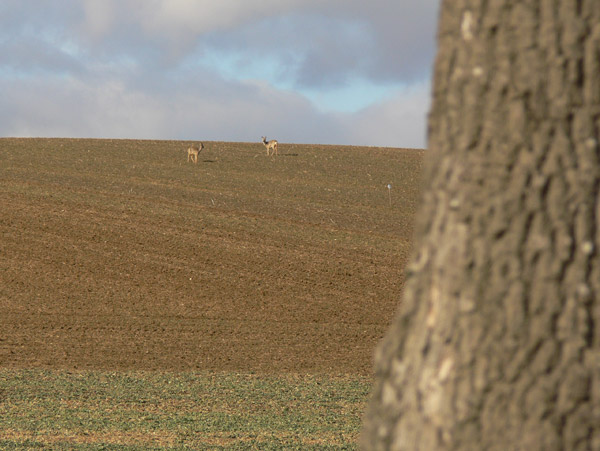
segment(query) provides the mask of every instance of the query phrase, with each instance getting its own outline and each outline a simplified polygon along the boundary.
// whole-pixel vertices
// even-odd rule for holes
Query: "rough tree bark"
[[[367,411],[362,444],[365,449],[600,450],[600,153],[598,140],[600,125],[600,0],[442,0],[432,106],[429,118],[429,141],[422,206],[416,222],[415,248],[397,318],[376,352],[376,381],[372,400]]]

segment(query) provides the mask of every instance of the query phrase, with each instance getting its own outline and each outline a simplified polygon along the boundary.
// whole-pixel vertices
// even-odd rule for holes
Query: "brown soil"
[[[373,348],[383,335],[395,311],[402,284],[402,271],[412,236],[411,225],[417,200],[422,151],[410,150],[280,144],[279,157],[266,157],[262,143],[207,143],[197,165],[186,163],[188,143],[172,141],[17,139],[0,139],[0,368],[195,370],[280,372],[370,373]]]

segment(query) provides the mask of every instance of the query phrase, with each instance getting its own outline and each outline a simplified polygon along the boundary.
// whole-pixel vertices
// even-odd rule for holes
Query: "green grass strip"
[[[78,372],[0,369],[0,449],[14,450],[33,449],[119,450],[206,449],[355,449],[371,383],[369,378],[358,376],[237,374],[232,373]]]

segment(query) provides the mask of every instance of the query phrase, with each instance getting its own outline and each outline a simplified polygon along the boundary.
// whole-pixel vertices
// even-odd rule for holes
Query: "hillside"
[[[0,138],[1,215],[0,222],[0,367],[119,370],[236,370],[269,373],[293,372],[370,374],[373,348],[386,330],[397,305],[402,285],[402,270],[410,249],[423,150],[280,144],[278,157],[267,157],[262,143],[206,142],[197,165],[186,162],[188,142],[162,141]]]

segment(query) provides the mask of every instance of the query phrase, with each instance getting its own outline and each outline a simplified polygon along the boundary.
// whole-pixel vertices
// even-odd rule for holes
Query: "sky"
[[[439,0],[208,0],[1,0],[0,11],[0,136],[151,139],[258,142],[263,135],[280,142],[421,148],[426,147],[426,118],[429,107]]]

